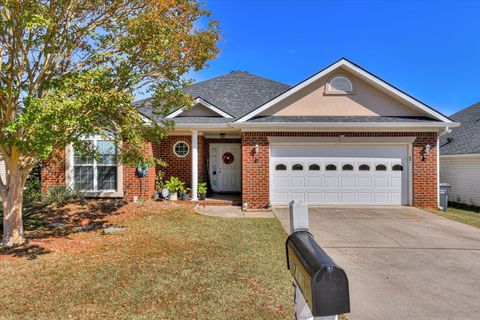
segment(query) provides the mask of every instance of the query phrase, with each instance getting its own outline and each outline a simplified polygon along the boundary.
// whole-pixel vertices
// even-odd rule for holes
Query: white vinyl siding
[[[480,157],[464,158],[458,157],[460,158],[440,158],[440,183],[450,183],[453,189],[449,195],[449,200],[452,201],[467,204],[480,206]]]

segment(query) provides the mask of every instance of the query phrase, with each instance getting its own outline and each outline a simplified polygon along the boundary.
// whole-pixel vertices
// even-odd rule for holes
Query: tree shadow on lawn
[[[36,207],[32,208],[24,218],[24,222],[25,234],[27,242],[21,246],[5,249],[0,248],[0,256],[25,257],[29,259],[34,259],[38,256],[51,252],[40,245],[30,243],[45,239],[66,238],[72,234],[80,232],[93,232],[112,225],[106,218],[119,214],[121,208],[125,206],[128,202],[117,200],[88,200],[82,199],[59,206]]]

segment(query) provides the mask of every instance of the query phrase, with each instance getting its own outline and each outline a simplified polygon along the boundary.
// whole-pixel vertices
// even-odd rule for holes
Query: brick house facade
[[[135,167],[123,166],[122,171],[122,190],[115,195],[130,200],[135,196],[151,197],[154,193],[156,174],[162,170],[164,181],[175,175],[192,189],[192,199],[196,200],[196,182],[207,182],[210,188],[218,192],[238,191],[247,208],[264,208],[270,205],[285,205],[289,199],[278,200],[275,195],[290,197],[295,193],[302,199],[308,199],[312,187],[319,196],[313,195],[313,204],[358,205],[408,205],[435,208],[438,204],[438,139],[450,129],[459,125],[435,110],[394,87],[367,71],[345,59],[341,59],[293,87],[245,72],[237,71],[184,88],[193,97],[197,97],[193,106],[187,111],[180,108],[165,117],[175,121],[175,130],[160,143],[148,144],[146,152],[166,162],[167,166],[150,169],[146,177],[139,177]],[[65,173],[69,163],[62,158],[66,154],[62,152],[59,160],[45,164],[42,171],[42,191],[56,185],[64,185],[69,175]],[[350,169],[324,173],[327,167],[318,168],[315,185],[310,185],[309,170],[300,165],[302,172],[294,172],[293,164],[311,159],[321,164],[325,157],[339,164],[348,160]],[[275,156],[273,150],[283,149],[283,173],[273,170]],[[375,163],[384,162],[382,170],[374,169],[361,172],[360,164],[364,162]],[[174,152],[175,145],[182,141],[190,148],[188,153],[180,156]],[[138,109],[146,117],[153,117],[152,107],[144,103]],[[327,193],[337,193],[336,200],[324,200]],[[398,164],[400,169],[394,169],[393,164]]]

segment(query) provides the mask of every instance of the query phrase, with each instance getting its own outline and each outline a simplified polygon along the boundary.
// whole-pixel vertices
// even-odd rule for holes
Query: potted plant
[[[189,195],[189,193],[191,189],[189,188],[183,187],[183,185],[181,190],[182,194],[182,200],[187,201],[189,201],[190,200]]]
[[[199,199],[201,200],[205,200],[206,199],[206,195],[207,191],[206,182],[201,182],[203,183],[199,183],[198,186]]]
[[[169,190],[170,196],[169,194],[169,199],[173,201],[178,200],[177,193],[184,188],[184,182],[180,181],[177,177],[171,177],[170,180],[169,180],[165,182],[165,187]]]

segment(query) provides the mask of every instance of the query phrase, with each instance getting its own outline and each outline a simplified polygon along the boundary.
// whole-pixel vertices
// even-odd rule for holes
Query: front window
[[[98,152],[98,158],[91,156],[86,156],[77,150],[74,150],[74,188],[83,191],[117,191],[117,149],[114,143],[110,141],[97,139],[89,140],[89,141]]]

